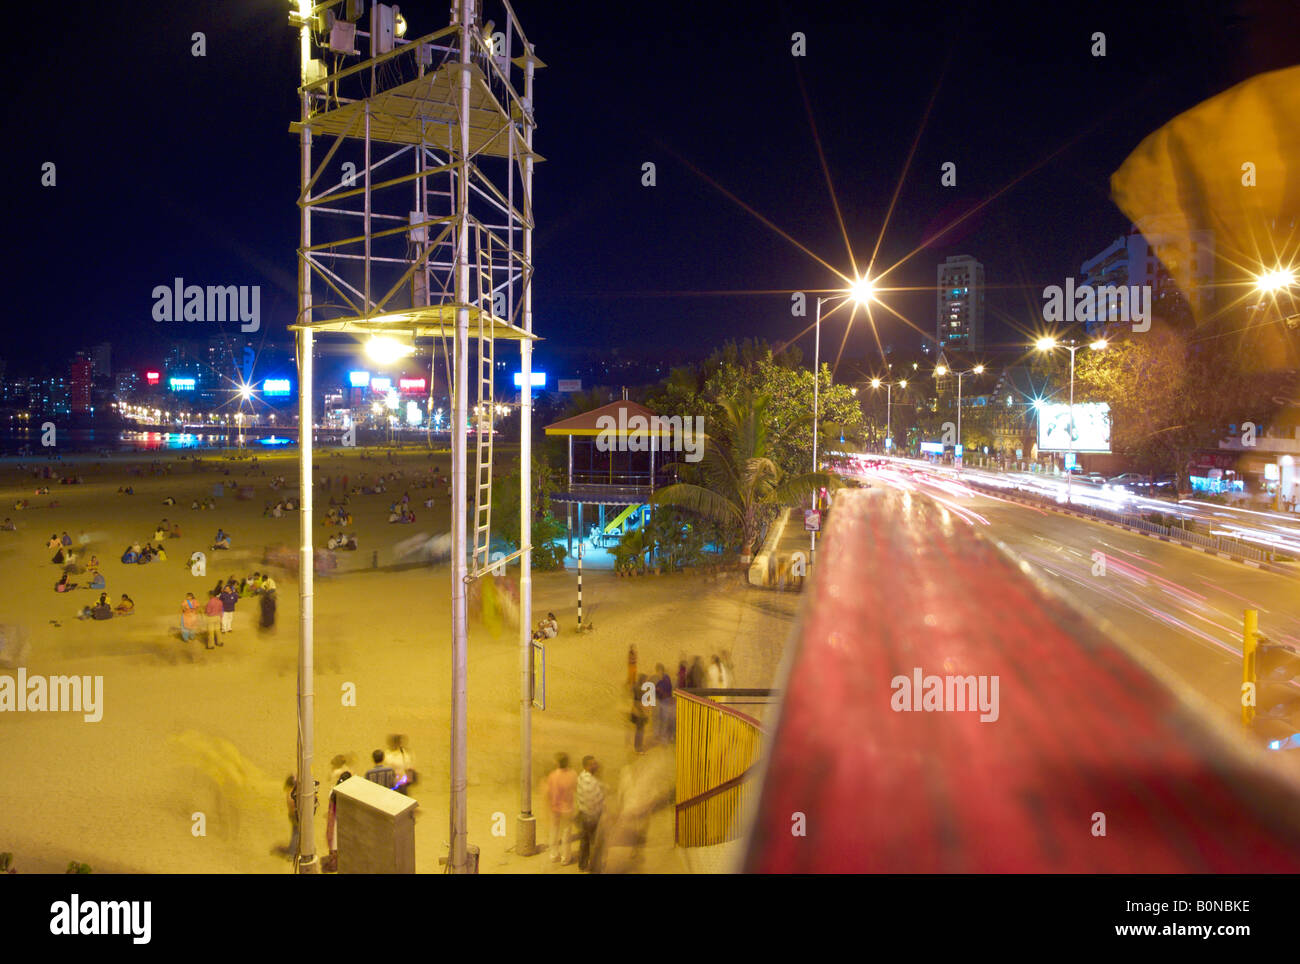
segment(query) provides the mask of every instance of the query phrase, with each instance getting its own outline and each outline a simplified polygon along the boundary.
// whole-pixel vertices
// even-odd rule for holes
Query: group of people
[[[121,558],[122,564],[145,564],[155,561],[163,562],[167,561],[167,556],[161,542],[156,547],[146,541],[142,547],[139,543],[134,543],[125,550]]]
[[[166,538],[181,538],[181,533],[179,523],[171,523],[169,527],[167,518],[163,518],[159,524],[155,527],[154,539],[160,543]]]
[[[600,873],[604,855],[600,852],[598,831],[605,808],[606,788],[600,779],[601,767],[595,756],[583,757],[581,773],[570,768],[568,754],[558,753],[555,767],[545,779],[545,794],[551,813],[550,860],[567,866],[572,863],[572,836],[576,826],[580,844],[578,862],[580,871]]]
[[[118,491],[117,489],[118,494],[134,495],[134,491],[132,486],[124,486],[126,487],[119,486]]]
[[[223,529],[219,527],[215,536],[211,548],[214,550],[230,550],[232,542],[230,535],[225,533]]]
[[[296,503],[291,500],[282,500],[274,502],[267,502],[264,507],[263,517],[281,518],[287,512],[295,511]]]
[[[396,506],[391,509],[388,518],[389,524],[413,524],[416,520],[415,514],[404,505],[402,505],[399,512]]]
[[[209,497],[203,500],[196,499],[192,501],[191,510],[213,510],[217,507],[214,497]]]
[[[339,533],[330,536],[327,542],[327,548],[331,550],[353,551],[357,551],[357,542],[355,534]]]
[[[365,779],[405,795],[419,781],[405,735],[393,734],[388,737],[386,749],[375,749],[371,755],[372,766],[364,772]],[[336,872],[338,868],[337,813],[336,788],[354,775],[347,755],[339,754],[333,758],[327,814],[326,837],[327,855],[322,862],[324,872]],[[285,781],[286,801],[291,828],[291,841],[287,852],[291,858],[296,854],[299,837],[299,829],[295,790],[296,778],[291,774]]]
[[[331,526],[351,526],[353,523],[353,518],[350,512],[340,505],[335,505],[331,499],[331,506],[327,511],[325,517],[325,524]]]

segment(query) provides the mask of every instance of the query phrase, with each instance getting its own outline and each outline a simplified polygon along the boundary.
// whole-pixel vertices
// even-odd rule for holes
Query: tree
[[[532,568],[536,570],[548,570],[562,567],[567,553],[564,547],[556,542],[565,532],[565,527],[552,515],[550,492],[558,486],[558,473],[543,456],[534,455],[532,466],[531,496],[533,503],[531,530]],[[513,551],[520,549],[520,470],[517,462],[511,472],[504,476],[493,479],[491,524],[493,534],[507,543]]]
[[[1256,372],[1238,330],[1197,329],[1156,320],[1148,332],[1123,334],[1101,352],[1080,352],[1076,364],[1076,400],[1108,401],[1111,409],[1112,450],[1126,457],[1140,472],[1176,472],[1180,489],[1186,488],[1190,465],[1198,450],[1217,448],[1220,440],[1229,436],[1232,426],[1251,420],[1263,426],[1274,415],[1291,379],[1289,372]]]
[[[742,561],[750,559],[761,528],[780,505],[793,503],[812,494],[819,487],[835,485],[831,476],[825,473],[787,473],[771,454],[781,441],[780,435],[771,431],[771,399],[744,389],[734,398],[720,398],[718,405],[723,414],[719,424],[707,434],[701,461],[677,463],[684,480],[655,492],[654,504],[677,506],[708,519],[728,524],[738,536]]]

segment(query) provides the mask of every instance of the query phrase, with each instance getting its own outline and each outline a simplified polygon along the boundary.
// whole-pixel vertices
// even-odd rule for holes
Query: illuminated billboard
[[[367,387],[370,383],[370,373],[367,371],[351,371],[349,374],[349,380],[352,387],[362,388]]]
[[[388,377],[383,377],[375,376],[370,381],[370,387],[373,392],[379,394],[385,394],[392,389],[392,380]]]
[[[190,391],[194,390],[196,386],[196,382],[195,378],[189,377],[172,377],[168,379],[171,391]]]
[[[399,388],[403,391],[424,391],[426,387],[426,380],[423,378],[399,378]]]
[[[1042,403],[1036,405],[1038,420],[1038,446],[1040,451],[1109,453],[1111,433],[1109,404],[1105,403],[1076,403],[1073,407],[1074,432],[1071,432],[1071,406],[1066,403]]]
[[[291,384],[289,379],[266,379],[263,383],[263,394],[267,396],[288,396],[291,392]]]
[[[545,387],[546,383],[546,373],[537,371],[530,372],[532,387]],[[515,387],[522,387],[522,372],[516,372],[513,376],[513,382]]]
[[[160,381],[160,373],[156,371],[146,371],[145,375],[146,381],[150,385],[157,385]]]

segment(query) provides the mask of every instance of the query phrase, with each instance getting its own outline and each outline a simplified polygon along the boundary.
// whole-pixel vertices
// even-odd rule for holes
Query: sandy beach
[[[297,495],[297,453],[281,451],[252,460],[225,454],[68,455],[61,461],[5,459],[0,465],[0,516],[12,517],[18,530],[0,532],[0,567],[5,583],[0,623],[24,628],[30,640],[27,674],[103,677],[103,720],[89,724],[78,713],[0,712],[0,851],[12,851],[18,873],[60,872],[74,859],[97,872],[289,873],[290,862],[273,849],[289,842],[282,782],[294,768],[298,583],[291,569],[272,569],[279,586],[277,624],[272,632],[259,632],[257,598],[242,598],[223,647],[206,651],[200,638],[184,644],[176,632],[186,591],[204,601],[217,579],[263,571],[266,546],[297,547],[299,512],[264,517],[265,503]],[[350,497],[359,551],[339,554],[339,568],[316,579],[316,778],[321,785],[314,839],[323,853],[330,759],[344,753],[359,774],[389,733],[406,733],[418,773],[417,870],[436,873],[447,842],[447,761],[450,678],[449,566],[399,564],[393,546],[418,534],[447,532],[450,496],[445,485],[417,488],[415,482],[448,471],[449,455],[422,449],[318,452],[316,478],[331,477],[331,491],[315,488],[315,544],[339,531],[324,524],[325,510],[347,474],[350,486],[372,484],[377,473],[403,473],[383,493]],[[583,611],[596,631],[576,635],[576,577],[572,570],[534,575],[534,616],[553,610],[562,629],[547,645],[547,710],[534,712],[533,767],[538,785],[557,751],[598,756],[610,784],[634,757],[625,710],[626,647],[637,644],[642,673],[663,661],[673,672],[681,655],[732,651],[737,686],[772,685],[799,597],[749,589],[738,573],[627,577],[586,570]],[[469,660],[469,836],[484,872],[565,872],[542,856],[521,859],[510,852],[519,807],[519,653],[515,631],[471,617]],[[99,597],[92,591],[53,592],[60,571],[45,544],[62,532],[88,539],[79,563],[97,554],[112,602],[127,592],[137,604],[134,616],[78,621],[76,612]],[[181,526],[181,537],[164,540],[168,561],[130,566],[119,561],[128,544],[153,540],[155,526],[164,518]],[[672,823],[665,812],[652,826],[646,870],[684,870],[672,847]],[[415,525],[388,524],[388,505],[409,489]],[[187,561],[194,550],[207,551],[207,576],[192,576]],[[539,842],[550,832],[540,794],[533,795]],[[230,552],[209,551],[218,526],[233,537]],[[506,835],[491,835],[497,813],[505,813]],[[253,488],[251,499],[226,486],[215,497],[217,483]],[[191,510],[192,501],[212,497],[214,510]],[[356,706],[343,705],[347,688],[355,688]],[[58,476],[73,475],[84,484],[61,485]],[[47,464],[56,478],[33,478]]]

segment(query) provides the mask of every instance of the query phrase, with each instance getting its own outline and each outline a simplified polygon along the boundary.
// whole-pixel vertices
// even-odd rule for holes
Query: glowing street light
[[[1267,294],[1275,294],[1284,289],[1292,287],[1297,283],[1295,273],[1292,269],[1279,267],[1274,269],[1262,272],[1256,275],[1256,288],[1259,292]]]
[[[887,416],[886,439],[886,448],[892,450],[892,423],[891,419],[892,413],[892,388],[896,383],[900,388],[905,389],[907,385],[907,380],[902,380],[895,382],[882,381],[882,379],[876,377],[871,379],[871,388],[878,389],[883,383],[887,390]]]
[[[390,364],[413,354],[415,349],[413,344],[407,343],[390,336],[377,335],[370,338],[365,344],[365,352],[368,358],[380,365]]]
[[[820,365],[820,331],[821,309],[823,304],[834,300],[838,301],[853,300],[860,305],[864,305],[874,298],[874,282],[866,276],[858,276],[844,293],[830,297],[817,297],[816,302],[815,325],[814,392],[812,472],[817,472]],[[811,532],[811,550],[815,554],[816,532]]]
[[[1055,338],[1048,336],[1037,340],[1035,346],[1041,353],[1051,351],[1059,345],[1070,352],[1070,377],[1069,430],[1070,454],[1073,454],[1076,434],[1074,419],[1074,372],[1075,354],[1080,347],[1073,339],[1067,344],[1059,344]],[[1073,472],[1072,467],[1067,473],[1067,505],[1072,503],[1072,482]],[[1092,350],[1100,351],[1108,347],[1108,342],[1104,338],[1093,341],[1088,347]],[[1041,402],[1035,402],[1035,408],[1041,408]]]
[[[984,372],[985,366],[978,364],[968,371],[955,371],[942,364],[937,364],[934,371],[936,378],[951,374],[957,376],[958,386],[957,409],[957,433],[956,448],[962,448],[962,440],[961,423],[962,419],[962,379],[965,375],[972,374],[978,375]],[[961,457],[954,454],[955,459]]]

